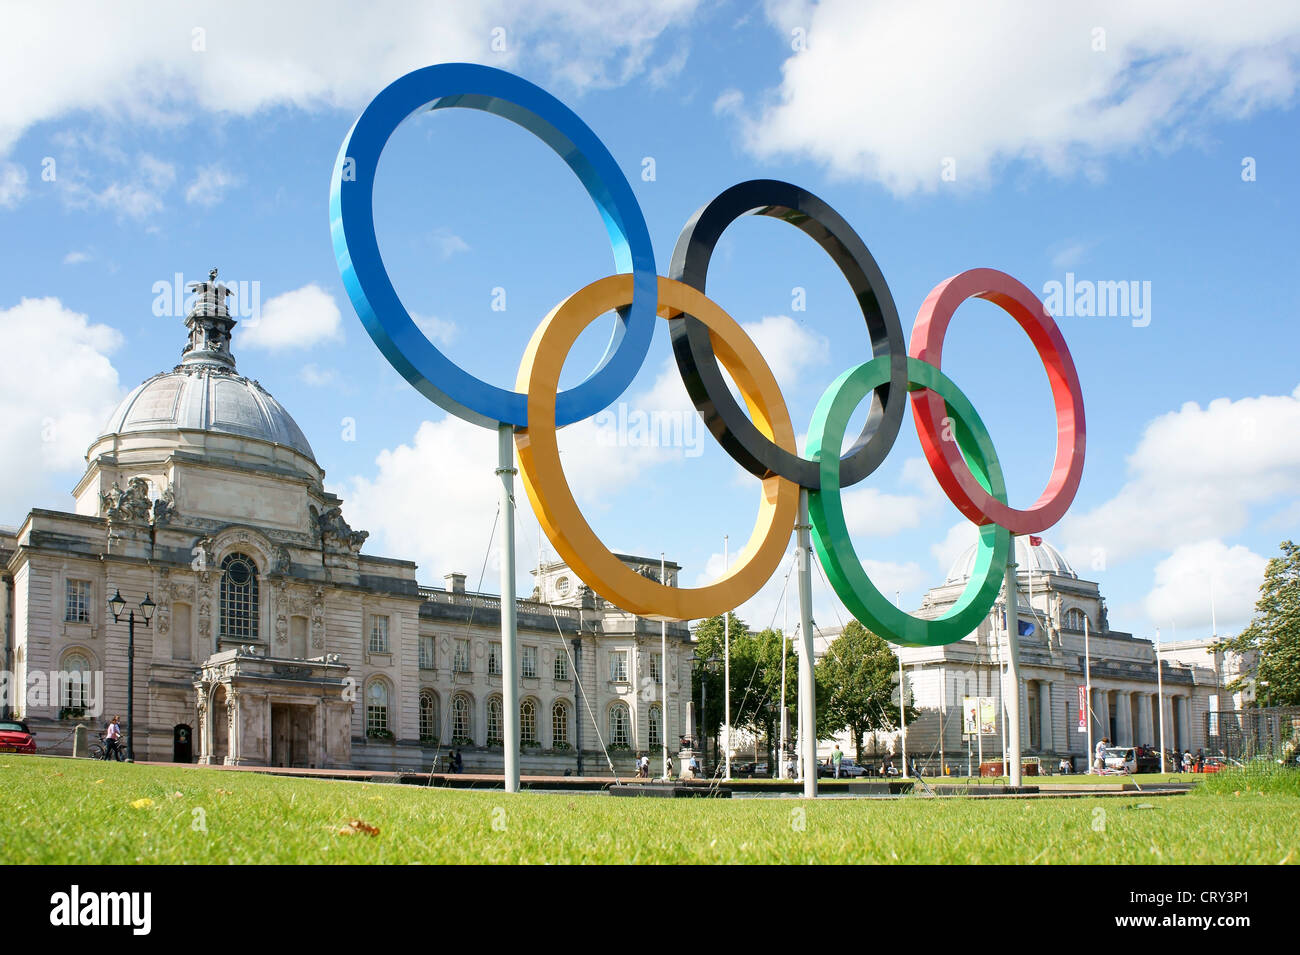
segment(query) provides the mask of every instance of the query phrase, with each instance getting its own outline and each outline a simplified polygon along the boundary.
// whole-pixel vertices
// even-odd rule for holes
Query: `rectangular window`
[[[371,653],[389,653],[389,617],[381,615],[373,615],[371,619],[371,626],[369,648]]]
[[[534,646],[522,646],[521,667],[521,673],[524,678],[537,678],[537,648]]]
[[[553,668],[553,675],[555,680],[566,680],[570,679],[569,672],[568,659],[562,646],[555,656]]]
[[[651,655],[650,663],[651,673],[655,684],[663,684],[662,661],[662,654],[656,653]]]
[[[609,662],[610,682],[628,683],[628,651],[624,650],[610,651]]]
[[[65,621],[69,622],[88,623],[90,619],[91,587],[91,582],[86,580],[67,579],[66,586]]]
[[[435,664],[435,644],[433,635],[424,635],[420,637],[419,652],[419,667],[422,669],[436,669]]]
[[[468,639],[457,639],[455,645],[455,652],[453,666],[454,672],[469,672],[470,668],[470,644]]]
[[[488,667],[488,674],[499,676],[502,674],[501,653],[502,655],[501,645],[498,641],[489,644]]]

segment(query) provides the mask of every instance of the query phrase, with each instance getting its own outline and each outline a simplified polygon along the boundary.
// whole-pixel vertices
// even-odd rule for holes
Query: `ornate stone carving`
[[[282,613],[277,616],[275,625],[276,639],[277,643],[282,644],[286,642],[288,630],[288,619],[286,615]]]
[[[169,485],[162,495],[152,503],[152,513],[154,526],[169,525],[175,516],[175,496],[174,489]]]
[[[276,545],[274,548],[271,573],[283,575],[289,573],[291,566],[291,556],[288,548],[282,545]]]
[[[141,477],[133,477],[128,482],[126,490],[122,489],[118,483],[114,482],[110,491],[100,493],[101,509],[110,522],[148,523],[151,511],[147,480]]]
[[[339,506],[332,507],[322,513],[313,505],[308,505],[313,529],[319,539],[324,550],[329,551],[350,553],[357,554],[369,535],[368,531],[354,531],[343,517]]]

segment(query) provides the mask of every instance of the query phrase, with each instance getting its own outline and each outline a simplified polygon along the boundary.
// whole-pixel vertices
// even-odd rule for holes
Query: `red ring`
[[[1082,395],[1077,372],[1060,330],[1038,297],[1027,287],[1006,273],[992,269],[971,269],[948,279],[932,289],[919,311],[910,342],[910,356],[941,368],[941,351],[948,324],[958,306],[971,297],[987,299],[1002,308],[1025,330],[1042,360],[1049,380],[1057,415],[1057,450],[1052,473],[1044,492],[1029,509],[1019,510],[997,501],[976,481],[955,440],[942,440],[946,410],[942,397],[927,388],[912,392],[912,410],[925,456],[940,486],[963,515],[978,525],[994,523],[1020,535],[1041,532],[1058,522],[1072,502],[1080,482],[1084,460],[1086,431]]]

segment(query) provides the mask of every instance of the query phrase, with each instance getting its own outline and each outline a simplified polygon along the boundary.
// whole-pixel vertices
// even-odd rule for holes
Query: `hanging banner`
[[[1078,733],[1087,733],[1087,695],[1086,686],[1081,685],[1077,687],[1078,695]]]
[[[997,732],[996,723],[995,697],[963,697],[963,736],[992,735]]]

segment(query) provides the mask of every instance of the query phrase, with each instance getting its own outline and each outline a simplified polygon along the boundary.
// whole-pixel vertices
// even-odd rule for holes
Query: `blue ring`
[[[617,271],[634,273],[634,294],[631,306],[620,313],[613,337],[596,369],[581,383],[557,395],[556,424],[561,427],[594,415],[615,401],[633,380],[647,355],[656,320],[657,272],[646,221],[627,179],[605,146],[582,120],[551,94],[509,72],[474,64],[437,64],[405,74],[382,91],[365,109],[342,143],[333,171],[330,201],[331,233],[338,267],[355,311],[383,355],[418,391],[452,414],[489,428],[505,422],[519,429],[527,426],[527,395],[486,383],[452,362],[419,331],[396,293],[380,256],[373,219],[374,176],[383,146],[400,123],[421,109],[475,108],[508,119],[542,139],[574,171],[599,209],[610,237]],[[349,159],[349,181],[342,180]]]

